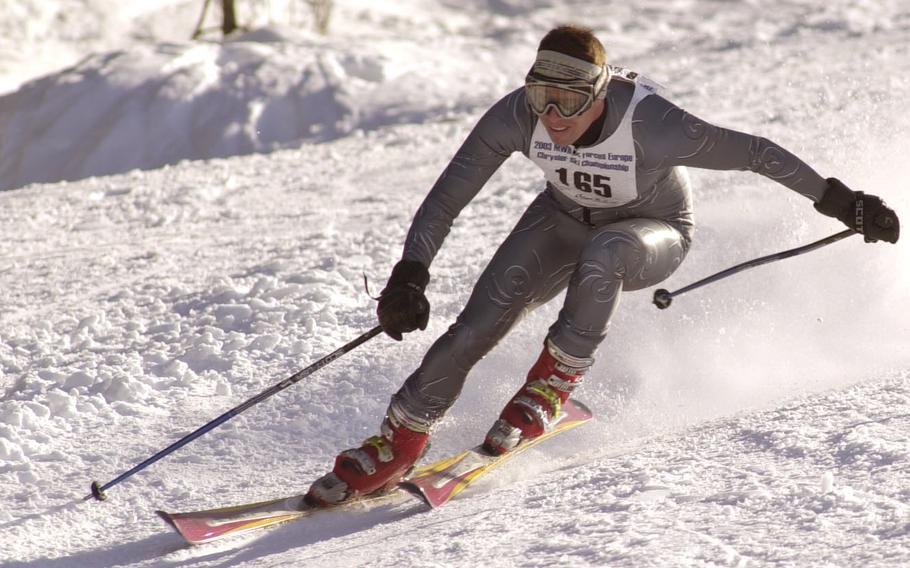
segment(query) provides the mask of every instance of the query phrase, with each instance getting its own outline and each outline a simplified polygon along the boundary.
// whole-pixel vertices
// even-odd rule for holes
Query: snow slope
[[[69,179],[0,193],[0,565],[14,567],[203,566],[575,566],[902,566],[910,561],[907,439],[910,393],[908,245],[866,245],[857,236],[797,259],[769,265],[678,298],[667,312],[653,309],[649,291],[627,295],[581,397],[596,411],[598,421],[530,454],[443,509],[429,513],[408,502],[286,526],[258,537],[189,549],[154,516],[154,509],[182,510],[269,498],[302,490],[329,466],[335,453],[374,433],[390,395],[457,314],[491,252],[541,186],[541,174],[520,157],[510,159],[462,215],[432,269],[430,327],[399,344],[382,336],[113,489],[107,503],[81,502],[93,478],[104,483],[183,435],[376,325],[361,274],[378,290],[398,256],[413,211],[481,112],[520,81],[539,37],[556,21],[587,21],[602,35],[614,60],[668,84],[672,99],[705,119],[778,140],[823,173],[884,197],[900,212],[908,208],[910,121],[903,108],[910,91],[910,8],[904,2],[640,2],[633,5],[500,1],[371,3],[338,1],[334,33],[323,40],[295,26],[270,26],[225,44],[189,44],[171,36],[54,39],[82,57],[77,65],[32,79],[0,51],[6,84],[26,83],[0,100],[0,182],[9,189],[38,181]],[[672,290],[746,259],[801,244],[841,230],[796,194],[749,173],[694,171],[699,228],[690,258],[665,285]],[[558,307],[554,303],[529,316],[474,371],[462,397],[439,427],[430,459],[478,441],[527,370]],[[176,2],[141,3],[162,30],[177,30]],[[133,3],[92,2],[106,18],[137,9]],[[47,38],[15,37],[24,50]]]

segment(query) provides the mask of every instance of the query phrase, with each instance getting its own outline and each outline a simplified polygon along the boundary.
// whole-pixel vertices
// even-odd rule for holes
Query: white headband
[[[559,52],[548,50],[541,50],[537,52],[537,57],[531,71],[532,73],[560,80],[581,80],[593,83],[603,72],[603,67]]]

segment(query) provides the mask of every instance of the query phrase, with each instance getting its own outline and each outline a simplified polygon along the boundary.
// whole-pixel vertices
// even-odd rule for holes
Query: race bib
[[[583,148],[554,144],[540,120],[537,124],[532,138],[529,156],[542,171],[552,187],[582,206],[593,208],[607,208],[620,206],[638,199],[635,149],[632,131],[632,117],[638,102],[657,90],[656,84],[646,80],[641,76],[622,70],[625,74],[618,74],[627,80],[635,81],[635,91],[621,122],[612,135],[595,146]]]

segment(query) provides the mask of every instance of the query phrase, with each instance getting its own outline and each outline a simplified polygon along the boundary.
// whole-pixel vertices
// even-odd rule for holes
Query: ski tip
[[[413,483],[408,481],[402,481],[398,483],[398,488],[423,502],[428,508],[432,509],[437,508],[429,499],[420,487]]]
[[[176,529],[176,525],[171,514],[165,511],[161,510],[156,510],[155,512],[158,516],[172,527]]]

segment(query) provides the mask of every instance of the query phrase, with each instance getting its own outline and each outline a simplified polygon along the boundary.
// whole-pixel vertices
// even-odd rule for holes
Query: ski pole
[[[803,246],[762,257],[742,263],[693,283],[674,292],[663,289],[656,290],[653,297],[653,303],[660,309],[667,309],[671,304],[673,298],[687,292],[727,277],[747,269],[809,252],[830,244],[857,233],[850,228],[815,242]]]
[[[85,497],[83,502],[94,498],[102,502],[107,498],[105,491],[151,465],[167,455],[184,446],[253,406],[296,383],[364,343],[382,332],[382,326],[377,326],[326,356],[230,410],[152,456],[121,475],[103,485],[99,485],[98,481],[93,481],[91,485],[91,494]]]

